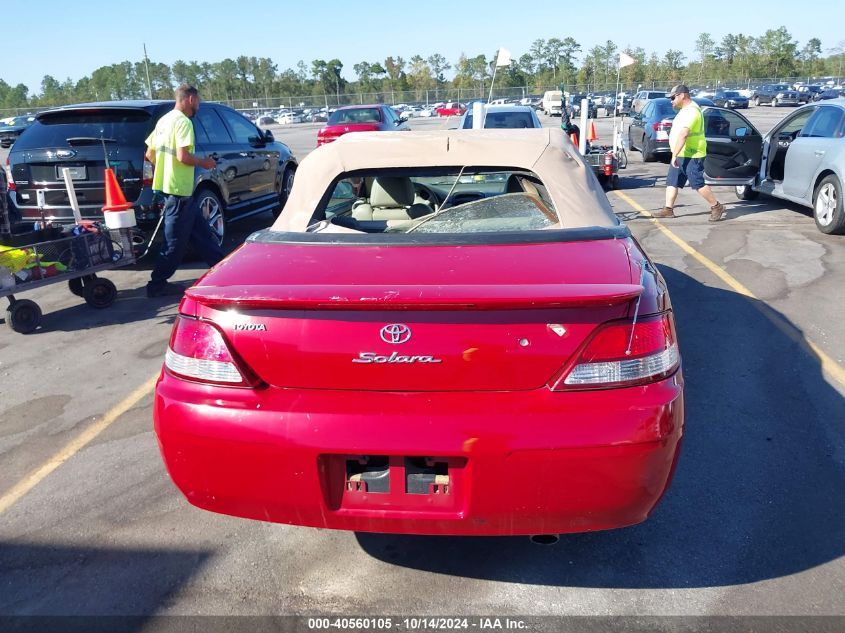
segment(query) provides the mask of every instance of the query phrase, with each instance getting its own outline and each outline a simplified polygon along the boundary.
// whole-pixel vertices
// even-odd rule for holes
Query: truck
[[[548,116],[561,116],[562,100],[563,96],[560,90],[554,91],[545,91],[542,101],[542,111]]]

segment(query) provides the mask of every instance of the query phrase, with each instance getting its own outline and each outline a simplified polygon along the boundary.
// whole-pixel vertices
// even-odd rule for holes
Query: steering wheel
[[[415,194],[421,198],[433,208],[438,207],[441,203],[440,195],[426,185],[418,182],[413,182]]]

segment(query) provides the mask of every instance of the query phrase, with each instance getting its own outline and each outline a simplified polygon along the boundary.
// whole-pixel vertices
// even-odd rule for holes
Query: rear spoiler
[[[481,310],[559,308],[618,305],[635,299],[642,294],[644,287],[636,284],[525,284],[488,286],[482,285],[374,286],[362,285],[346,286],[324,285],[290,286],[279,285],[265,286],[194,287],[186,290],[186,298],[210,307],[225,307],[245,309],[318,310],[439,310],[472,309]]]

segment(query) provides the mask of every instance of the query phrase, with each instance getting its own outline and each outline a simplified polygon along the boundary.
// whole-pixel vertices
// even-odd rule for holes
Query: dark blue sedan
[[[728,90],[717,90],[711,98],[715,106],[724,107],[730,109],[747,109],[749,106],[749,99],[736,91]]]

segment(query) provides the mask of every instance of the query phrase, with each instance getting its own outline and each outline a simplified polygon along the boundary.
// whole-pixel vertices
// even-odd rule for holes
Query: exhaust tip
[[[533,543],[539,545],[553,545],[557,544],[559,540],[559,536],[556,534],[545,534],[541,535],[533,535],[528,538]]]

